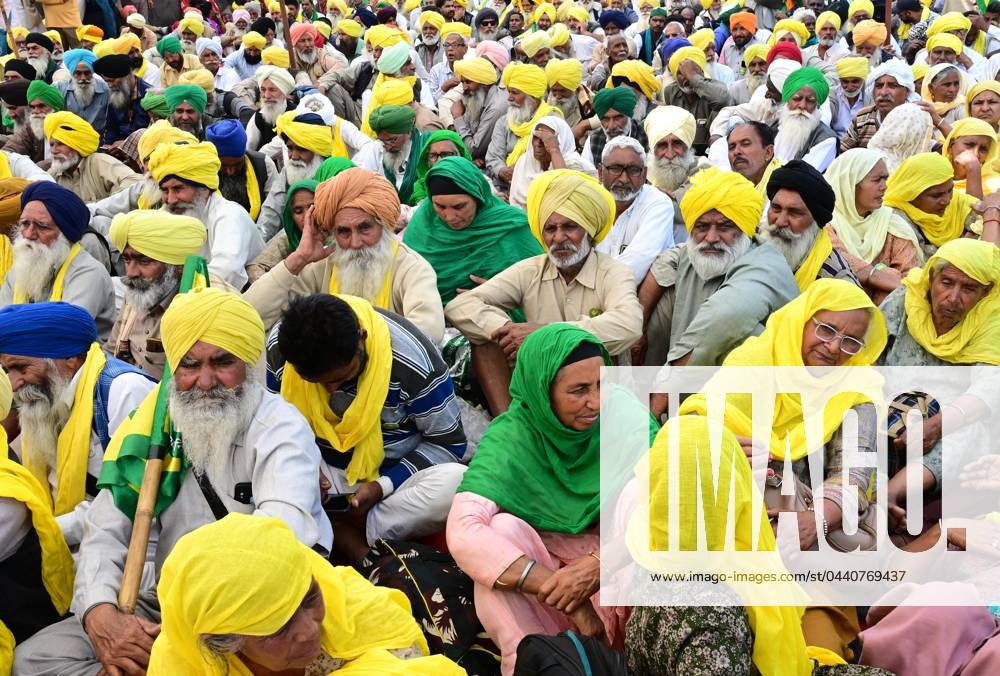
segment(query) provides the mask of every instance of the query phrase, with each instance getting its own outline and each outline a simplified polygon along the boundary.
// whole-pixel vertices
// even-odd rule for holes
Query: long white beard
[[[581,121],[580,107],[576,96],[571,96],[564,99],[560,99],[550,95],[547,100],[548,103],[561,111],[566,122],[571,128],[576,124]]]
[[[234,444],[238,436],[245,432],[260,401],[261,395],[260,385],[256,383],[253,370],[247,367],[246,379],[243,384],[231,389],[218,386],[207,392],[194,387],[186,391],[177,390],[176,380],[170,380],[168,385],[169,407],[171,421],[178,432],[182,435],[184,454],[196,471],[218,481],[226,477],[225,470],[230,463]]]
[[[157,181],[148,173],[145,173],[140,193],[140,197],[144,199],[149,206],[154,207],[159,206],[162,201],[162,192]]]
[[[480,88],[473,91],[463,91],[463,101],[465,108],[465,119],[473,126],[477,125],[480,120],[482,111],[485,105],[487,90]]]
[[[331,256],[336,269],[337,279],[341,293],[357,296],[373,302],[381,290],[388,270],[393,263],[393,235],[384,229],[377,244],[361,249],[342,249],[338,246]]]
[[[318,57],[317,50],[313,48],[304,52],[296,49],[296,59],[307,65],[311,65],[315,63]]]
[[[17,404],[22,438],[22,449],[29,448],[40,456],[50,468],[56,468],[58,464],[57,450],[59,434],[67,422],[71,412],[71,407],[66,401],[65,394],[71,381],[59,374],[53,360],[46,359],[47,368],[46,383],[41,385],[22,385],[13,395],[13,400]]]
[[[819,227],[815,222],[807,230],[801,233],[793,233],[790,228],[778,228],[765,224],[758,230],[762,240],[768,241],[783,254],[789,265],[791,270],[795,271],[799,267],[811,250],[819,233]]]
[[[35,69],[40,79],[44,77],[50,62],[50,57],[46,56],[38,56],[36,57],[27,57],[26,61]]]
[[[637,98],[637,102],[632,115],[632,119],[640,122],[644,120],[646,116],[649,102],[644,95],[639,95]]]
[[[80,104],[84,107],[86,107],[90,105],[95,95],[95,87],[92,79],[88,84],[82,84],[78,81],[74,80],[73,89],[74,93]]]
[[[761,86],[765,84],[766,78],[766,73],[762,73],[760,74],[749,74],[745,77],[747,90],[751,96]]]
[[[289,186],[299,181],[312,178],[315,174],[322,162],[326,159],[315,154],[310,162],[305,162],[300,160],[286,159],[284,169],[286,181]]]
[[[436,35],[432,37],[422,36],[421,39],[422,43],[426,46],[435,46],[439,44],[440,40],[440,35],[436,34]]]
[[[829,48],[833,46],[836,42],[836,38],[819,38],[818,41],[819,46],[821,46],[825,48]]]
[[[201,197],[196,195],[193,202],[176,202],[173,204],[165,207],[165,210],[175,215],[181,215],[195,218],[205,223],[206,219],[207,205],[207,198],[203,202]]]
[[[819,110],[810,113],[800,110],[791,111],[786,107],[780,111],[778,132],[775,139],[775,156],[784,163],[797,158],[805,149],[806,144],[814,130],[820,121]]]
[[[411,142],[407,141],[398,151],[392,152],[385,150],[383,154],[383,166],[395,175],[402,171],[411,151]]]
[[[42,114],[30,113],[29,122],[31,132],[35,139],[40,140],[45,139],[44,128],[44,122],[46,115]]]
[[[270,102],[262,101],[259,111],[265,122],[270,125],[274,124],[279,116],[287,110],[287,100],[283,99],[277,102]]]
[[[585,236],[579,246],[577,246],[569,242],[564,243],[555,249],[549,249],[547,253],[550,261],[556,268],[561,270],[572,268],[580,264],[590,255],[592,248],[591,242],[589,237]],[[563,251],[572,252],[570,256],[561,258],[554,255],[552,251]]]
[[[728,272],[736,261],[751,248],[752,242],[746,234],[741,232],[734,244],[728,245],[721,241],[713,245],[706,242],[696,243],[694,239],[689,239],[686,244],[689,259],[693,268],[698,276],[704,281],[708,281]],[[713,248],[723,252],[720,254],[708,254],[702,252],[709,248]]]
[[[145,313],[166,297],[169,292],[178,287],[180,279],[180,273],[177,266],[168,266],[156,280],[147,280],[141,277],[133,278],[122,276],[121,280],[125,288],[125,301],[134,309],[140,312]]]
[[[653,152],[647,156],[647,170],[651,183],[658,188],[673,192],[686,182],[697,166],[697,158],[692,149],[688,149],[686,153],[682,156],[671,158],[657,158]]]
[[[192,41],[186,40],[181,40],[182,49],[185,54],[196,54],[196,43]]]
[[[123,80],[118,89],[111,90],[109,101],[110,105],[115,109],[119,111],[124,111],[131,102],[131,87]]]
[[[523,124],[531,120],[538,108],[539,104],[538,100],[528,97],[521,107],[510,105],[507,112],[507,120],[508,126],[511,126]]]
[[[62,155],[53,153],[51,159],[51,164],[50,171],[54,176],[59,177],[75,168],[80,163],[81,159],[80,155],[74,151],[71,151],[72,154]]]
[[[483,30],[481,27],[478,32],[478,39],[480,42],[485,41],[495,41],[499,30]]]
[[[69,240],[61,232],[55,241],[48,245],[18,237],[14,243],[14,256],[13,269],[17,288],[25,292],[30,300],[39,301],[54,279],[58,271],[68,257],[71,247]]]

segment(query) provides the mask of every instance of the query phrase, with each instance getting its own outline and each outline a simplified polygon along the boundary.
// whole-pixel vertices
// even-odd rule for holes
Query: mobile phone
[[[324,511],[329,512],[347,512],[350,508],[350,500],[353,494],[342,494],[332,493],[334,494],[329,494],[323,504]]]

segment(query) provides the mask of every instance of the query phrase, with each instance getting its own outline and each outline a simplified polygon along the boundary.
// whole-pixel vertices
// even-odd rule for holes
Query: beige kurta
[[[440,344],[444,331],[444,314],[433,268],[425,259],[404,244],[399,242],[398,252],[392,268],[391,306],[387,309],[405,317],[426,333],[435,344]],[[298,276],[291,275],[283,260],[254,283],[244,294],[244,298],[259,312],[268,331],[276,322],[292,296],[327,293],[334,264],[331,257],[306,266]]]
[[[56,182],[72,191],[87,204],[104,199],[142,181],[142,176],[136,173],[123,163],[108,154],[94,153],[83,158],[75,168],[58,176],[53,175],[51,168],[49,172],[53,176]]]
[[[602,341],[613,356],[624,352],[640,338],[642,330],[642,310],[636,294],[634,274],[630,268],[608,256],[593,251],[574,280],[567,283],[545,254],[520,261],[476,288],[461,294],[448,304],[445,317],[475,345],[491,341],[495,331],[510,321],[507,312],[515,308],[523,308],[527,322],[545,324],[559,322],[571,323],[592,333]]]

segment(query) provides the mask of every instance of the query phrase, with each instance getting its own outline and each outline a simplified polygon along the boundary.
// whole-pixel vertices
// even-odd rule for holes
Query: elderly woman
[[[312,179],[304,179],[292,184],[288,189],[282,215],[283,230],[271,238],[264,250],[247,267],[247,275],[251,284],[277,265],[298,247],[302,232],[302,228],[306,213],[313,204],[314,196],[318,182]]]
[[[882,205],[889,173],[880,152],[867,149],[851,149],[836,158],[826,172],[824,176],[835,192],[836,202],[832,221],[826,227],[834,247],[844,256],[855,275],[872,298],[877,303],[900,285],[902,277],[912,268],[920,264],[921,258],[918,239],[912,228],[902,228],[893,218],[893,210]]]
[[[935,129],[931,115],[913,103],[906,103],[891,110],[884,118],[879,128],[868,143],[868,149],[883,152],[888,172],[893,173],[908,158],[915,154],[927,152],[931,147]]]
[[[949,64],[939,64],[929,68],[922,81],[921,95],[923,100],[931,104],[939,118],[939,125],[949,125],[945,130],[946,134],[952,123],[966,116],[966,100],[964,94],[968,87],[967,79],[955,65]]]
[[[597,174],[596,168],[578,153],[572,130],[560,116],[547,116],[538,121],[531,133],[531,153],[525,153],[515,162],[508,203],[522,209],[526,207],[528,190],[533,180],[543,172],[554,169],[571,169],[581,171],[596,178]]]
[[[529,633],[556,634],[571,628],[586,636],[605,636],[610,644],[621,649],[628,608],[600,606],[596,595],[600,582],[598,521],[600,517],[600,368],[612,362],[602,343],[587,331],[565,323],[552,323],[530,334],[520,349],[510,388],[513,401],[508,411],[492,421],[456,493],[447,525],[448,546],[456,561],[475,582],[476,613],[502,653],[502,673],[508,676],[513,672],[518,643]],[[657,425],[649,418],[651,440]]]
[[[459,134],[451,130],[439,130],[431,133],[426,139],[417,162],[417,177],[411,198],[412,204],[417,205],[427,196],[425,180],[428,172],[439,160],[449,157],[462,157],[472,163],[473,159]]]
[[[197,529],[181,538],[165,561],[157,590],[162,612],[161,629],[150,654],[150,674],[302,674],[359,671],[384,674],[461,674],[465,671],[443,656],[427,657],[427,642],[412,616],[406,596],[397,590],[374,586],[349,567],[335,567],[297,540],[293,532],[279,519],[233,513],[218,521]]]
[[[1000,83],[993,78],[975,85],[966,93],[967,116],[986,121],[995,131],[1000,123]]]
[[[1000,189],[1000,176],[995,173],[993,163],[997,155],[997,141],[995,132],[990,124],[976,118],[963,118],[952,125],[951,131],[946,138],[941,151],[942,155],[951,161],[955,175],[955,189],[960,192],[981,198]]]

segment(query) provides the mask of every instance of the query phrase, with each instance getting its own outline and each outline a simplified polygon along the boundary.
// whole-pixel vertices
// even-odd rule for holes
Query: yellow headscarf
[[[842,79],[849,78],[857,78],[866,79],[869,72],[869,59],[866,57],[841,57],[836,63],[835,67],[837,72],[838,78]]]
[[[483,57],[473,57],[458,60],[453,64],[454,71],[457,76],[479,84],[492,85],[497,82],[498,76],[496,69],[491,62]]]
[[[582,81],[583,75],[583,68],[581,62],[576,59],[551,59],[546,66],[545,71],[549,86],[557,84],[571,91],[576,91],[579,87]]]
[[[732,221],[749,237],[753,237],[761,220],[764,200],[762,195],[751,182],[736,172],[727,172],[711,167],[695,174],[691,179],[691,186],[681,201],[680,207],[688,232],[692,231],[697,219],[710,210],[717,210]]]
[[[63,143],[84,157],[94,154],[100,145],[100,134],[84,119],[69,111],[58,111],[46,116],[44,122],[44,131],[46,138]]]
[[[439,29],[442,40],[450,34],[457,34],[466,39],[471,38],[471,27],[463,22],[445,22]]]
[[[362,25],[357,21],[350,19],[341,19],[337,24],[334,31],[355,38],[359,38],[362,32]]]
[[[531,16],[531,23],[537,24],[539,19],[542,15],[546,15],[553,24],[556,20],[556,10],[554,4],[547,2],[543,2],[538,4]]]
[[[380,73],[372,89],[372,96],[368,106],[367,113],[364,118],[361,129],[364,133],[372,138],[376,138],[376,133],[371,127],[369,120],[371,112],[384,105],[406,105],[412,103],[414,99],[412,76],[402,78],[384,77]]]
[[[200,643],[202,634],[236,634],[260,637],[277,633],[298,609],[315,579],[320,588],[325,606],[322,628],[322,648],[330,657],[353,660],[377,648],[400,649],[416,645],[425,655],[428,651],[426,640],[412,616],[407,597],[398,590],[375,586],[349,567],[335,567],[296,539],[295,534],[281,520],[272,517],[231,513],[223,519],[201,527],[180,538],[164,564],[158,590],[162,614],[162,629],[152,648],[149,669],[151,673],[250,676],[251,672],[235,653],[220,661],[210,658]]]
[[[863,10],[868,14],[869,18],[874,17],[874,3],[870,0],[855,0],[849,4],[848,15],[849,20],[857,12]]]
[[[753,60],[758,58],[766,61],[767,56],[770,49],[766,44],[758,44],[749,45],[745,50],[743,59],[744,65],[748,67]]]
[[[531,182],[527,195],[526,210],[530,229],[538,241],[546,248],[542,235],[544,225],[552,214],[558,214],[575,222],[593,238],[595,244],[600,243],[609,232],[614,222],[616,210],[613,197],[596,179],[579,171],[564,169],[545,171]]]
[[[254,31],[249,31],[243,35],[241,42],[242,47],[245,48],[263,50],[266,44],[266,38],[258,32]]]
[[[714,44],[714,40],[715,36],[714,31],[710,28],[703,28],[693,33],[689,38],[691,44],[700,49],[704,50],[710,44]]]
[[[171,265],[183,265],[187,257],[198,253],[207,239],[207,231],[201,221],[192,217],[171,214],[166,212],[147,210],[136,210],[131,212],[117,214],[112,221],[109,231],[109,238],[119,252],[130,246],[140,253],[154,260]]]
[[[653,101],[659,89],[659,80],[655,77],[652,67],[639,60],[632,59],[620,62],[613,67],[606,87],[613,87],[612,79],[616,77],[624,77],[636,85],[649,100]],[[700,52],[701,62],[696,56],[688,57],[701,63],[704,71],[705,56],[703,51]],[[689,48],[682,48],[679,52]]]
[[[195,144],[180,145],[174,144],[161,145],[154,150],[149,159],[148,168],[154,179],[159,183],[169,176],[173,175],[185,180],[200,184],[214,191],[218,189],[219,181],[219,173],[221,166],[216,147],[207,141]]]
[[[791,34],[795,39],[796,44],[801,48],[804,43],[809,40],[810,36],[808,28],[800,21],[793,19],[782,19],[775,24],[771,37],[767,43],[772,46],[777,42],[777,40],[787,34]]]
[[[261,51],[263,65],[271,65],[280,68],[288,68],[290,65],[290,58],[288,50],[276,45],[273,45]]]
[[[950,64],[937,64],[929,68],[922,81],[921,98],[931,104],[939,115],[944,116],[953,109],[959,107],[965,107],[966,100],[964,95],[969,85],[969,81],[957,66]],[[940,74],[950,68],[955,69],[959,79],[959,90],[954,100],[950,102],[934,102],[930,89],[932,81]]]
[[[958,192],[953,193],[951,201],[943,215],[930,214],[920,210],[911,203],[926,189],[954,180],[954,172],[951,162],[939,154],[927,152],[906,158],[889,178],[884,199],[884,205],[900,210],[918,227],[935,247],[962,236],[967,217],[972,213],[971,207],[980,200]]]
[[[360,326],[366,333],[364,345],[368,359],[358,382],[357,394],[340,419],[329,406],[329,394],[321,384],[307,382],[297,372],[291,362],[285,362],[280,394],[305,416],[317,437],[324,439],[336,450],[342,453],[354,451],[345,473],[350,484],[377,480],[380,467],[385,457],[380,419],[380,414],[387,396],[393,359],[388,328],[385,321],[366,300],[348,295],[341,295],[356,315]]]
[[[436,11],[422,11],[418,18],[418,26],[422,29],[424,25],[429,24],[440,31],[441,27],[446,23],[445,17]]]
[[[537,31],[528,33],[519,39],[518,43],[526,55],[531,58],[542,49],[547,49],[551,47],[549,35],[544,31]]]
[[[295,110],[282,113],[276,120],[275,129],[279,135],[288,137],[295,144],[325,158],[333,155],[333,137],[330,127],[322,124],[309,124],[294,121],[298,114]]]
[[[193,145],[198,143],[198,139],[188,132],[180,130],[173,126],[166,120],[159,120],[148,127],[139,138],[138,145],[139,161],[144,165],[148,165],[149,159],[155,150],[162,145],[173,144],[188,144]]]
[[[570,42],[571,38],[569,30],[564,23],[555,23],[548,31],[550,39],[550,44],[553,48],[562,46],[567,44]]]
[[[197,342],[202,341],[226,350],[248,364],[255,364],[264,349],[264,325],[256,310],[239,296],[217,288],[201,288],[177,295],[171,303],[161,320],[161,332],[164,351],[170,364],[177,365]]]
[[[1000,275],[1000,249],[992,243],[965,238],[959,238],[945,243],[924,267],[911,269],[902,284],[907,288],[904,304],[907,315],[907,329],[915,341],[931,354],[946,362],[960,364],[985,363],[1000,366]],[[930,283],[930,272],[939,261],[946,261],[981,284],[993,284],[992,290],[970,310],[960,323],[943,335],[938,336],[933,323],[929,299]]]
[[[543,99],[547,88],[547,78],[543,69],[532,64],[522,64],[514,62],[509,64],[503,71],[502,82],[506,88],[520,91],[536,99]]]
[[[997,157],[998,147],[996,133],[990,124],[977,118],[967,117],[954,122],[950,133],[945,139],[941,152],[944,157],[950,160],[950,150],[953,142],[959,138],[970,136],[985,136],[991,140],[991,144],[985,160],[982,164],[982,173],[981,177],[984,196],[991,193],[998,187],[994,184],[996,178],[993,164]],[[964,194],[967,184],[966,179],[955,179],[956,189]]]
[[[994,79],[990,79],[979,83],[971,87],[966,94],[965,98],[967,115],[971,117],[971,105],[974,99],[982,93],[986,91],[990,91],[1000,97],[1000,82]]]

